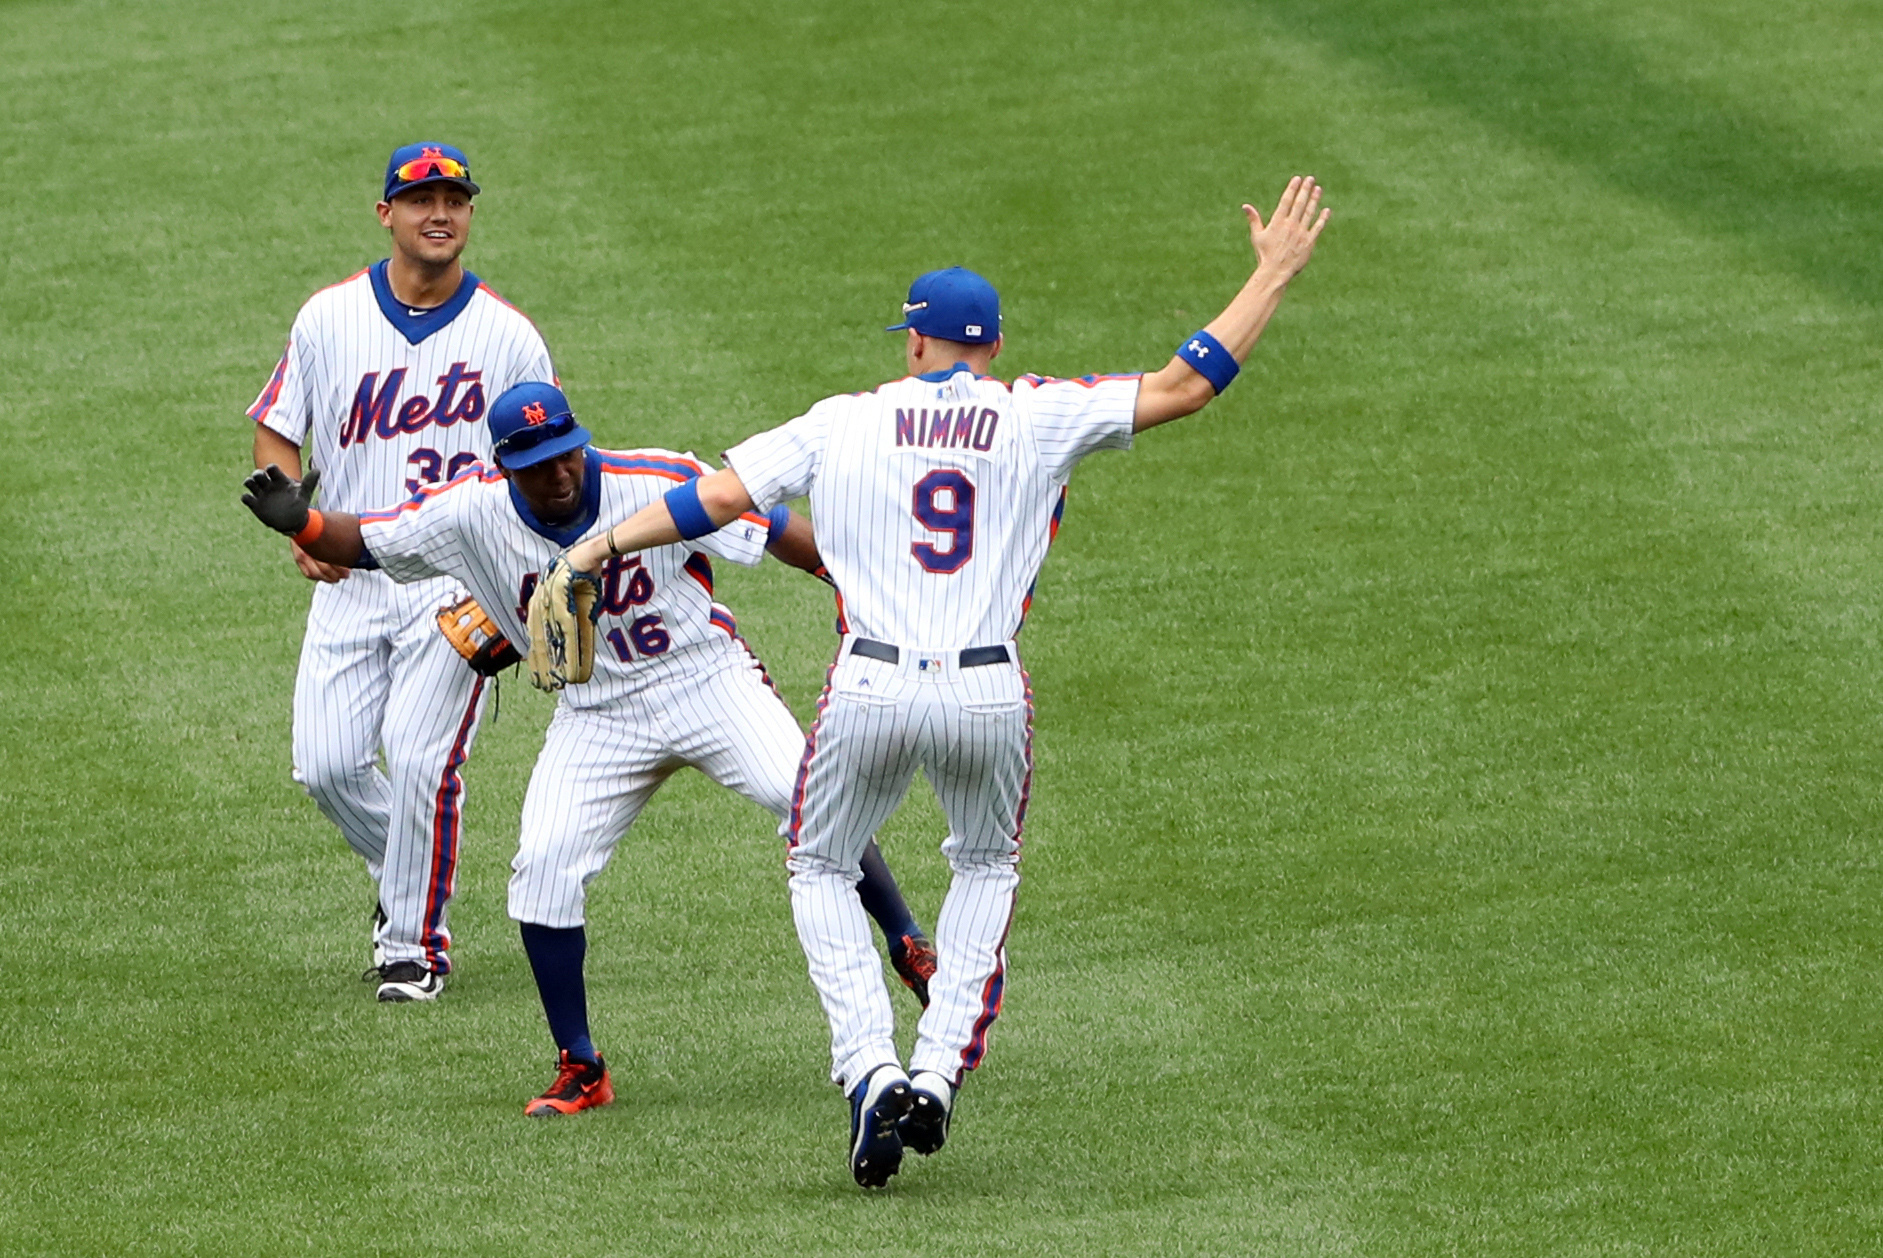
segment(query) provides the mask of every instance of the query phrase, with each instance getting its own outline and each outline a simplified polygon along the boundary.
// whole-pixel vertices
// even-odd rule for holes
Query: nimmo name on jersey
[[[435,399],[425,394],[416,394],[394,408],[409,369],[402,367],[388,371],[383,385],[379,384],[379,372],[367,372],[361,377],[349,415],[338,437],[342,448],[364,442],[373,435],[389,441],[401,434],[417,433],[432,425],[446,427],[460,422],[475,423],[483,417],[487,404],[481,382],[482,371],[467,371],[465,362],[455,362],[436,381],[440,391]],[[460,397],[458,389],[468,385]]]
[[[990,450],[1001,416],[996,409],[966,406],[958,408],[896,408],[896,447],[906,447]]]

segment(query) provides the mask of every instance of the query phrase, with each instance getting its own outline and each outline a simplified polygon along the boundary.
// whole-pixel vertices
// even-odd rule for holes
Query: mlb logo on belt
[[[927,657],[917,659],[917,667],[919,671],[939,673],[944,670],[944,662],[941,658]]]

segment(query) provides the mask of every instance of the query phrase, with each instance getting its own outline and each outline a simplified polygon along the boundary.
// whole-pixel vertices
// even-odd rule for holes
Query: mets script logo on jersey
[[[996,409],[967,406],[959,408],[896,408],[896,447],[909,447],[990,450],[1001,415]]]
[[[656,589],[651,573],[645,568],[639,555],[608,559],[601,573],[602,592],[597,615],[624,616],[633,608],[647,604],[653,599]],[[527,622],[529,603],[539,581],[539,572],[525,573],[521,581],[517,606],[518,619]]]
[[[487,405],[481,383],[481,371],[469,371],[461,361],[435,380],[439,391],[435,397],[420,393],[398,402],[409,369],[401,367],[388,372],[382,385],[378,372],[365,373],[358,384],[350,413],[339,435],[341,447],[363,443],[374,435],[389,441],[402,434],[417,433],[431,426],[447,427],[460,422],[475,423],[483,417]]]

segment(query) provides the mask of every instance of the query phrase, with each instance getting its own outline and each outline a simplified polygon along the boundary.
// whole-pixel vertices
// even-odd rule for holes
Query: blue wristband
[[[715,532],[717,528],[700,501],[698,482],[696,478],[687,480],[666,494],[664,500],[683,539],[690,540]]]
[[[779,540],[787,527],[791,516],[790,508],[782,503],[773,508],[769,514],[770,527],[767,540],[768,547]]]
[[[1240,366],[1230,352],[1211,334],[1205,330],[1199,330],[1176,351],[1176,356],[1204,377],[1212,386],[1218,396],[1239,374]]]

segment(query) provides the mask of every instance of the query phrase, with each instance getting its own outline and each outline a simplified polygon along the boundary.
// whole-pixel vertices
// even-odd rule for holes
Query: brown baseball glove
[[[484,676],[493,676],[521,662],[521,655],[474,599],[467,597],[438,610],[437,618],[441,631],[474,671]]]

